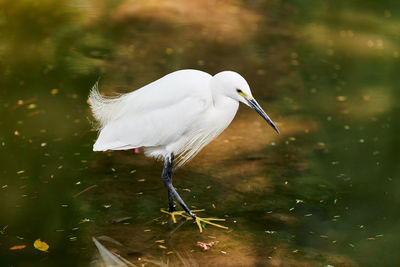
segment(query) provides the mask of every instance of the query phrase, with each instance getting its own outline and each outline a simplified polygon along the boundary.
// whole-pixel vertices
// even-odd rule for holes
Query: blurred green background
[[[124,245],[109,243],[106,247],[135,264],[181,266],[399,266],[398,242],[400,235],[400,176],[399,100],[400,46],[400,2],[385,0],[322,1],[172,0],[160,1],[108,0],[14,1],[0,0],[0,266],[103,266],[91,236],[108,236]],[[162,164],[130,151],[99,153],[91,152],[96,133],[92,131],[91,116],[86,100],[90,89],[99,79],[101,91],[108,94],[132,91],[173,71],[186,68],[199,69],[214,74],[223,70],[235,70],[247,79],[255,96],[283,133],[279,137],[251,111],[241,106],[236,119],[225,133],[206,147],[193,162],[175,174],[175,186],[189,205],[206,209],[207,215],[227,218],[226,225],[234,231],[228,232],[208,227],[203,235],[190,223],[186,223],[173,233],[166,217],[161,217],[159,209],[167,205],[166,191],[160,179]],[[203,253],[196,245],[196,241],[220,241],[212,250]],[[39,238],[50,245],[48,253],[33,249],[33,242]],[[111,223],[122,217],[133,217],[122,223]],[[165,240],[165,248],[158,246],[156,240]],[[23,249],[9,250],[16,245],[27,245]]]

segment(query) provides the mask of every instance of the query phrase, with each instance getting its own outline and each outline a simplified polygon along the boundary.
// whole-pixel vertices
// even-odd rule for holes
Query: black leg
[[[174,156],[171,153],[171,158],[165,160],[164,167],[162,174],[162,179],[164,183],[168,190],[169,211],[170,212],[176,211],[175,210],[175,208],[173,194],[170,189],[169,184],[173,185],[172,184],[172,164]]]
[[[175,207],[173,201],[174,196],[175,198],[180,205],[181,205],[183,209],[190,217],[195,218],[195,216],[190,210],[184,202],[176,191],[172,184],[172,180],[173,162],[174,156],[172,153],[171,156],[165,159],[164,168],[162,174],[162,179],[164,183],[168,190],[169,210],[170,212],[175,211]]]

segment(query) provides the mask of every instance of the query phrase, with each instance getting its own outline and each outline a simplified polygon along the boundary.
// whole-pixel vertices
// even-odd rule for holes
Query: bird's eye
[[[239,93],[243,93],[242,90],[238,89],[235,90]]]

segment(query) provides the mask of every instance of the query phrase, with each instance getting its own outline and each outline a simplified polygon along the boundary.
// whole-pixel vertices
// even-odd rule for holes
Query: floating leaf
[[[41,241],[40,238],[36,240],[35,240],[34,244],[33,244],[35,248],[41,251],[47,252],[49,248],[49,245],[45,242]]]
[[[38,106],[37,105],[32,103],[33,104],[30,104],[26,107],[29,109],[34,109]]]
[[[26,248],[26,245],[17,245],[10,247],[10,250],[20,250]]]

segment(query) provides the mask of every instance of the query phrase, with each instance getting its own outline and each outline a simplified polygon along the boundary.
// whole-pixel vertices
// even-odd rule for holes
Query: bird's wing
[[[145,146],[145,147],[166,145],[175,142],[193,127],[196,120],[205,110],[207,106],[207,101],[194,97],[185,97],[178,102],[168,105],[160,107],[155,107],[152,110],[146,109],[140,112],[120,114],[117,120],[111,121],[102,129],[94,146],[94,150],[100,151],[109,150],[121,150]]]
[[[198,121],[201,120],[201,116],[212,104],[211,92],[209,88],[209,80],[211,76],[209,74],[191,71],[181,71],[166,76],[146,86],[108,102],[100,97],[94,91],[93,95],[91,105],[96,117],[105,118],[101,122],[101,128],[99,136],[94,146],[94,151],[117,150],[121,150],[145,146],[145,147],[164,146],[175,142],[190,132]]]

